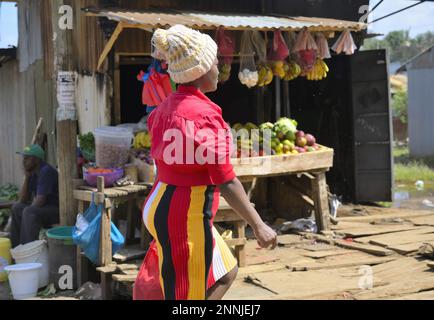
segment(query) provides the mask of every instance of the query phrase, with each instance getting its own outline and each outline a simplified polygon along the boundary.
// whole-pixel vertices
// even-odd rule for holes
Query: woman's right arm
[[[225,184],[219,186],[222,195],[227,202],[252,228],[258,241],[258,244],[263,248],[267,248],[271,247],[273,250],[277,245],[277,235],[275,231],[265,224],[254,207],[252,206],[240,181],[236,178]]]

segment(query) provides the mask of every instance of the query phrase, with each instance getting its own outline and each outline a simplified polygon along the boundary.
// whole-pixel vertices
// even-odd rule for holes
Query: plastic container
[[[7,274],[4,268],[11,264],[11,254],[10,256],[11,243],[9,239],[4,238],[0,238],[0,282],[4,282],[7,281]]]
[[[115,170],[111,173],[102,174],[100,173],[89,173],[85,170],[83,173],[83,176],[88,185],[93,187],[97,187],[97,178],[101,176],[102,177],[104,177],[104,183],[106,188],[112,187],[117,180],[121,179],[124,175],[124,170],[122,169],[113,169]]]
[[[8,273],[9,281],[14,299],[17,300],[22,300],[36,297],[38,291],[39,275],[39,271],[42,267],[42,264],[38,263],[31,263],[27,264],[19,264],[5,267],[5,269]]]
[[[50,283],[53,283],[57,290],[73,290],[77,289],[76,274],[76,266],[77,248],[73,241],[72,235],[73,227],[57,227],[47,231],[49,255]],[[65,276],[65,272],[69,271],[72,272],[72,283],[70,288],[65,287],[65,282],[60,279]]]
[[[38,288],[46,287],[49,283],[49,270],[48,251],[46,241],[35,241],[25,245],[21,245],[11,250],[11,254],[16,263],[19,264],[40,263],[41,267],[39,270],[39,283]]]
[[[95,130],[94,134],[95,138],[96,152],[96,163],[99,168],[120,168],[128,162],[129,156],[129,151],[131,147],[134,136],[130,129],[115,127],[103,127]]]

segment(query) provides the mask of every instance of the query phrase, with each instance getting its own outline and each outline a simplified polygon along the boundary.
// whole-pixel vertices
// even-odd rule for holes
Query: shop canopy
[[[212,14],[200,12],[189,12],[169,10],[153,10],[140,12],[121,9],[104,9],[86,8],[82,10],[88,15],[93,16],[104,17],[119,23],[101,55],[98,64],[99,69],[122,31],[126,28],[138,28],[146,30],[150,32],[156,28],[167,28],[177,24],[181,24],[195,29],[204,30],[214,30],[221,27],[227,30],[249,30],[272,31],[278,29],[284,31],[299,31],[305,28],[312,32],[331,32],[348,30],[358,32],[367,28],[366,23],[323,18],[252,15],[235,14],[237,15],[221,14]]]

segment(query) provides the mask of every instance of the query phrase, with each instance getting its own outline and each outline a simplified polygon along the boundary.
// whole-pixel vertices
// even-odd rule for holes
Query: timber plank
[[[328,251],[324,251],[310,252],[302,253],[303,256],[309,257],[315,259],[320,259],[332,256],[346,255],[352,253],[352,251],[343,249],[337,249],[339,250]]]
[[[383,241],[396,239],[397,238],[405,238],[410,236],[428,234],[434,232],[434,228],[432,227],[418,227],[415,229],[404,231],[396,232],[385,234],[369,236],[357,238],[353,240],[360,243],[366,243],[364,244],[370,243],[371,240],[383,240]]]
[[[356,238],[391,233],[403,231],[417,230],[421,227],[417,227],[410,224],[400,225],[394,225],[382,226],[378,225],[366,224],[366,226],[362,228],[347,229],[339,230],[340,233],[344,233],[346,237]]]
[[[418,234],[410,235],[403,237],[399,237],[384,239],[379,238],[374,240],[370,240],[371,245],[372,244],[377,245],[385,247],[389,247],[397,245],[401,245],[414,243],[418,243],[422,244],[424,242],[429,242],[434,241],[434,233],[429,233],[427,234]]]
[[[434,215],[430,215],[432,216],[427,216],[412,218],[409,219],[414,225],[419,226],[434,226]]]
[[[375,255],[380,256],[386,256],[394,254],[394,252],[390,250],[383,248],[379,246],[358,243],[337,239],[333,239],[325,236],[305,233],[303,233],[306,238],[310,239],[314,239],[320,241],[325,242],[329,244],[339,246],[347,249],[351,249],[361,251]]]
[[[231,159],[232,164],[238,177],[249,176],[264,177],[277,176],[277,175],[294,173],[309,172],[313,170],[324,169],[326,170],[333,166],[333,162],[334,150],[329,148],[323,147],[323,150],[309,153],[294,155],[271,156],[236,159]]]
[[[361,300],[370,299],[390,299],[408,294],[411,294],[434,289],[434,272],[427,272],[427,262],[411,257],[400,257],[402,258],[372,267],[372,272],[375,277],[379,277],[390,284],[388,285],[370,290],[366,290],[355,294],[354,297]]]
[[[116,274],[112,276],[113,280],[120,282],[135,282],[137,278],[137,275],[124,275]]]
[[[146,251],[141,250],[137,249],[123,249],[121,250],[113,256],[113,259],[118,262],[124,262],[140,258],[142,258],[146,255]]]

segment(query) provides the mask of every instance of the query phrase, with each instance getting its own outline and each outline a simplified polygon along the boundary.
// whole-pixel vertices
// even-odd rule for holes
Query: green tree
[[[420,34],[413,38],[410,37],[408,30],[400,30],[396,31],[393,31],[388,34],[382,39],[378,39],[372,38],[365,41],[362,50],[385,49],[387,50],[390,57],[390,62],[399,62],[403,63],[415,56],[424,50],[434,45],[434,33],[429,31],[425,33]]]
[[[407,123],[408,119],[408,94],[407,90],[398,90],[393,97],[392,102],[392,108],[394,117],[396,117],[400,119],[402,123]]]

